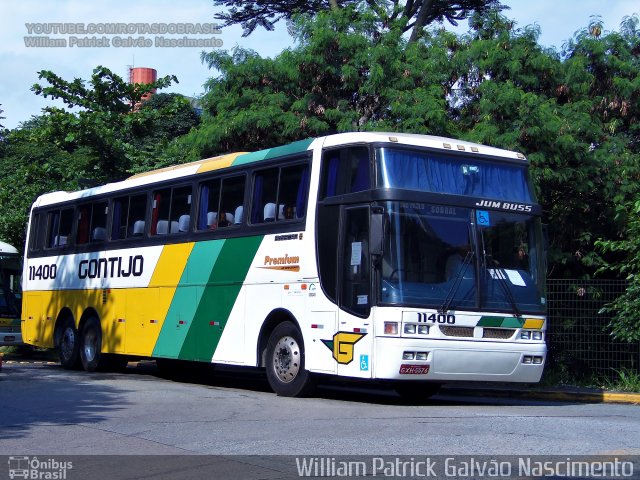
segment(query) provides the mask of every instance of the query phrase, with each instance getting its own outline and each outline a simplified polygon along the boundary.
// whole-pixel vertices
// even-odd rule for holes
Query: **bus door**
[[[369,250],[369,233],[370,211],[369,204],[359,206],[343,206],[341,210],[340,232],[341,236],[338,272],[339,278],[338,283],[340,308],[338,315],[338,330],[334,338],[334,357],[338,364],[338,374],[355,377],[370,378],[372,374],[370,365],[374,334],[371,316],[371,264]]]

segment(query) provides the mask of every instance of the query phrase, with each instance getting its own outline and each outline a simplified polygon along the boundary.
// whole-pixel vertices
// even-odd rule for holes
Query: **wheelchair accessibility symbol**
[[[487,211],[482,211],[478,210],[477,212],[476,210],[476,216],[477,224],[480,226],[490,226],[490,219],[489,212]]]
[[[360,370],[363,371],[368,371],[369,369],[369,360],[368,355],[360,355]]]

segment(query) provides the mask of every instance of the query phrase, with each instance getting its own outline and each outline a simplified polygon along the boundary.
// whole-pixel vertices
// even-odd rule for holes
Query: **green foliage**
[[[627,230],[624,237],[618,239],[608,240],[603,239],[596,242],[596,246],[603,251],[613,254],[614,261],[608,262],[600,271],[611,271],[627,279],[628,283],[626,293],[605,307],[604,311],[611,312],[614,316],[610,326],[614,338],[631,342],[640,341],[640,197],[635,201],[618,207],[618,216],[624,218],[627,226]]]
[[[181,160],[183,155],[169,147],[173,138],[182,135],[198,124],[199,119],[189,101],[179,95],[158,95],[143,103],[143,96],[153,89],[167,86],[176,78],[166,77],[151,85],[130,85],[104,67],[96,67],[88,84],[79,79],[69,82],[48,71],[40,72],[40,78],[46,80],[50,86],[33,85],[35,94],[62,100],[67,109],[50,107],[45,109],[45,114],[22,124],[20,128],[4,132],[0,139],[0,237],[16,246],[23,245],[29,209],[36,197],[42,193],[59,190],[77,190],[88,183],[97,184],[126,177],[133,171],[147,170],[165,162]],[[175,154],[174,158],[168,159],[169,152]]]
[[[129,84],[105,67],[99,66],[93,72],[87,86],[85,81],[77,78],[70,82],[63,79],[50,71],[39,71],[39,78],[48,82],[49,86],[33,85],[32,89],[37,95],[60,100],[66,105],[67,109],[52,107],[45,108],[48,121],[43,131],[48,140],[68,152],[72,152],[79,148],[86,148],[93,152],[97,159],[91,178],[99,182],[111,181],[124,178],[134,165],[135,150],[130,148],[153,128],[153,109],[138,109],[145,95],[156,89],[169,86],[173,81],[177,81],[176,76],[167,76],[158,80],[152,84]]]
[[[458,21],[465,19],[473,12],[481,13],[491,9],[504,9],[497,0],[415,0],[402,3],[398,0],[265,0],[258,2],[239,0],[214,0],[214,5],[227,7],[228,11],[216,14],[214,18],[223,21],[223,27],[239,23],[244,29],[243,36],[249,36],[258,26],[273,31],[275,23],[281,19],[291,20],[298,15],[314,16],[330,9],[335,11],[341,8],[349,9],[362,15],[374,18],[376,33],[384,33],[393,24],[401,23],[403,32],[412,31],[410,42],[416,41],[422,34],[425,27],[434,22],[448,22],[453,25],[458,25]]]
[[[474,141],[526,152],[531,162],[539,199],[544,208],[551,239],[549,262],[551,276],[589,276],[605,261],[593,246],[597,238],[613,238],[625,228],[615,217],[616,205],[638,192],[639,167],[638,156],[638,99],[640,95],[639,66],[637,58],[638,37],[612,33],[595,38],[586,28],[567,44],[562,55],[537,45],[538,31],[532,28],[516,30],[513,24],[495,11],[472,19],[473,32],[464,37],[463,46],[453,58],[461,75],[457,95],[458,116],[463,128],[462,135]]]
[[[299,47],[285,51],[273,59],[263,59],[253,52],[236,48],[232,53],[218,51],[203,55],[203,61],[220,71],[220,76],[209,81],[203,103],[206,115],[202,125],[190,140],[200,155],[205,156],[232,150],[249,150],[332,132],[363,130],[386,130],[422,133],[446,134],[451,127],[447,114],[446,95],[452,84],[445,43],[454,41],[455,35],[429,36],[425,42],[409,44],[402,36],[402,29],[394,29],[381,35],[373,35],[375,19],[344,10],[319,13],[314,20],[300,16],[296,30]]]

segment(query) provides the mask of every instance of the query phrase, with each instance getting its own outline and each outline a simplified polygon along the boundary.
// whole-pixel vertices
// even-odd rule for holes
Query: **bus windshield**
[[[418,203],[387,202],[386,209],[388,227],[381,267],[380,298],[383,304],[447,309],[486,309],[509,312],[517,315],[521,312],[534,313],[544,312],[544,280],[541,247],[540,223],[536,217],[519,214],[481,211],[459,207]],[[478,214],[487,216],[481,227],[475,219]]]
[[[473,157],[455,156],[424,150],[409,150],[389,148],[378,148],[376,155],[377,186],[381,188],[399,188],[417,191],[490,198],[497,200],[507,200],[517,202],[533,203],[535,200],[529,184],[526,165],[491,162]]]
[[[22,264],[20,255],[10,254],[0,254],[0,317],[6,318],[19,316],[21,308],[21,287],[20,282],[22,271]]]

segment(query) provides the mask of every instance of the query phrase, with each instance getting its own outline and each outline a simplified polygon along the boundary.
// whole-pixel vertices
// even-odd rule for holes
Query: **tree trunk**
[[[423,0],[422,4],[421,6],[409,40],[409,43],[415,42],[419,37],[422,30],[426,24],[427,19],[432,10],[434,0]]]

